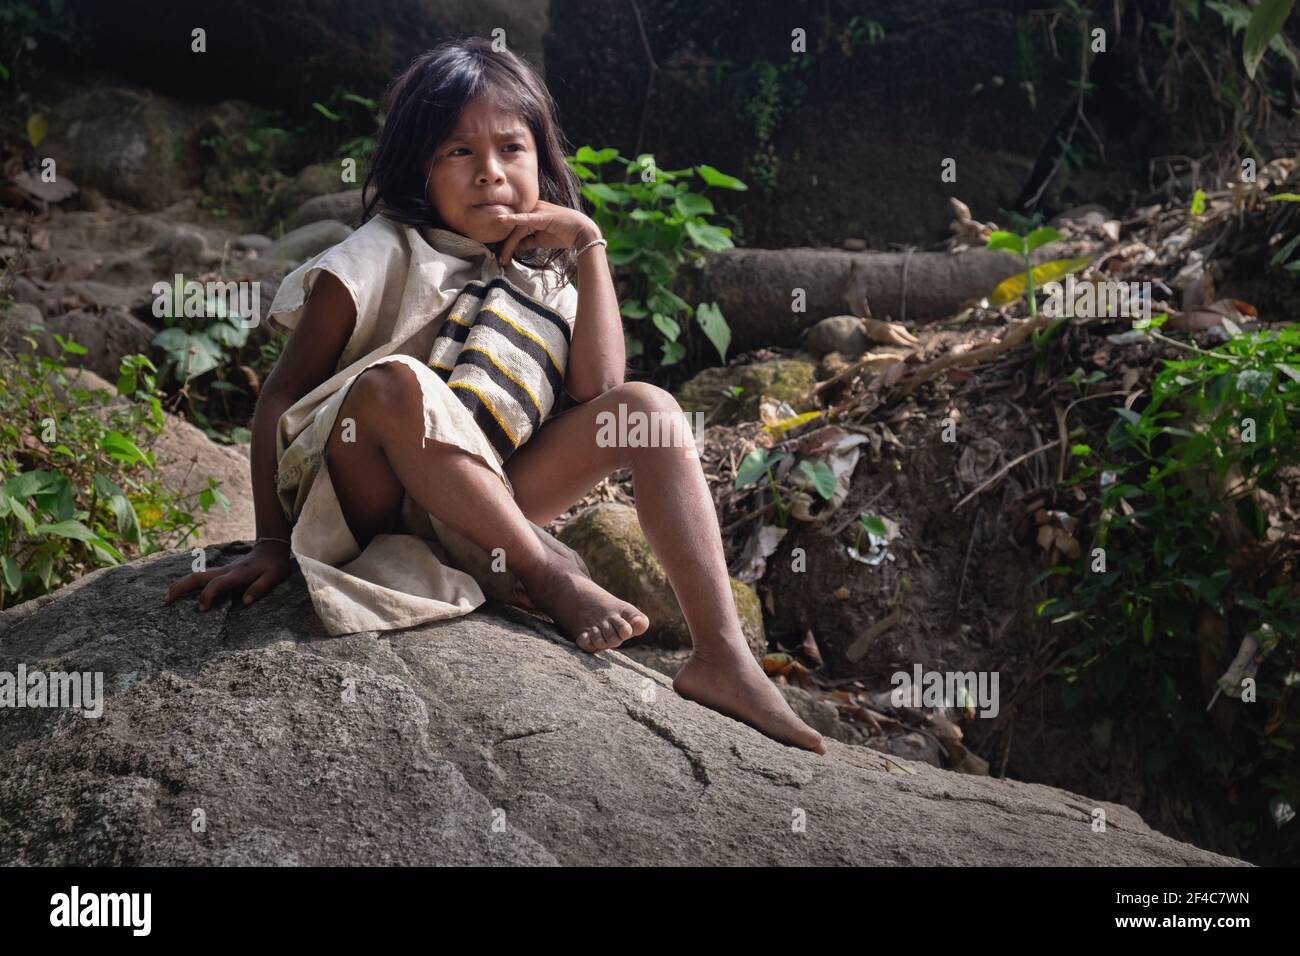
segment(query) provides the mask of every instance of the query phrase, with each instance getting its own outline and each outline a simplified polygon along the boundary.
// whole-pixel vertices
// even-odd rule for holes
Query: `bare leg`
[[[644,632],[650,621],[636,607],[610,594],[565,564],[541,543],[500,478],[481,459],[456,446],[425,440],[421,390],[413,371],[399,363],[385,363],[365,370],[351,385],[327,444],[327,461],[345,519],[360,545],[396,523],[404,490],[421,507],[489,552],[501,547],[508,570],[518,576],[536,606],[547,613],[572,637],[591,629],[628,638]],[[353,421],[352,441],[343,441],[345,422]]]
[[[505,463],[505,470],[515,490],[515,500],[529,519],[541,524],[562,513],[605,476],[624,467],[631,467],[639,523],[669,579],[692,636],[693,655],[674,680],[674,688],[683,696],[742,721],[779,740],[824,753],[821,735],[800,721],[754,659],[744,637],[734,603],[715,508],[699,461],[681,446],[602,447],[598,442],[602,412],[618,417],[618,405],[625,405],[624,421],[633,413],[681,416],[681,409],[669,393],[648,383],[625,383],[544,423],[537,433]],[[596,651],[617,647],[625,638],[609,634],[578,646]],[[690,431],[682,427],[675,433],[689,443]]]

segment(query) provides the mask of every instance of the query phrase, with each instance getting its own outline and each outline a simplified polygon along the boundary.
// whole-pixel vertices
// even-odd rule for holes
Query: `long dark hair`
[[[474,37],[446,41],[416,57],[386,90],[383,107],[385,116],[362,189],[363,199],[374,184],[374,193],[365,204],[360,222],[365,223],[377,212],[394,221],[419,228],[427,227],[448,228],[427,196],[425,166],[436,148],[452,131],[465,104],[483,95],[503,110],[517,115],[530,128],[538,150],[539,199],[581,211],[579,181],[563,160],[568,144],[559,126],[556,106],[548,90],[527,62],[508,50],[494,51],[490,40]],[[563,278],[574,264],[574,249],[531,249],[518,253],[518,260],[534,268],[551,268]]]

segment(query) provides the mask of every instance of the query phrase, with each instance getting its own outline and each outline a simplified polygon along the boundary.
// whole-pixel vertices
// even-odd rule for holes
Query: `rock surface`
[[[105,698],[102,718],[52,708],[9,711],[0,724],[0,864],[820,864],[1230,865],[1241,863],[1166,838],[1125,807],[1105,803],[1106,832],[1091,828],[1094,801],[1049,787],[953,774],[830,740],[824,757],[776,744],[748,727],[677,697],[668,679],[615,652],[587,656],[523,611],[501,609],[401,631],[326,637],[316,619],[299,573],[251,607],[222,602],[203,615],[190,597],[164,607],[161,593],[189,567],[189,555],[173,552],[93,573],[66,588],[0,614],[0,670],[103,671]],[[246,553],[248,542],[234,542],[209,555],[210,568]]]

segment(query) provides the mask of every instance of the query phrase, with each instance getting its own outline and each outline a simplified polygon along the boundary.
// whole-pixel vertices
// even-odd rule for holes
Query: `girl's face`
[[[486,245],[506,239],[514,226],[496,221],[495,214],[504,211],[519,213],[532,211],[538,200],[538,161],[534,138],[526,123],[479,98],[470,101],[463,109],[455,128],[437,148],[426,166],[431,202],[450,229]],[[493,207],[491,203],[498,203],[508,208]]]

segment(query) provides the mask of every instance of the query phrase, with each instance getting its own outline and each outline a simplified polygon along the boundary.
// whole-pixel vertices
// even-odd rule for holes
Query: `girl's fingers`
[[[520,239],[526,234],[528,227],[524,225],[517,225],[507,237],[502,247],[500,257],[500,261],[502,265],[508,264],[511,260],[515,249]],[[508,221],[517,217],[513,216],[502,217]]]
[[[236,586],[247,583],[252,579],[247,572],[231,571],[210,580],[199,597],[199,610],[204,611],[208,610],[214,600],[224,592]]]
[[[169,604],[203,584],[207,582],[220,573],[221,568],[203,572],[195,572],[173,583],[167,590],[165,594],[165,603]]]
[[[268,571],[263,573],[251,584],[246,588],[243,599],[244,604],[250,604],[260,597],[274,586],[275,582],[273,578],[272,572]]]

